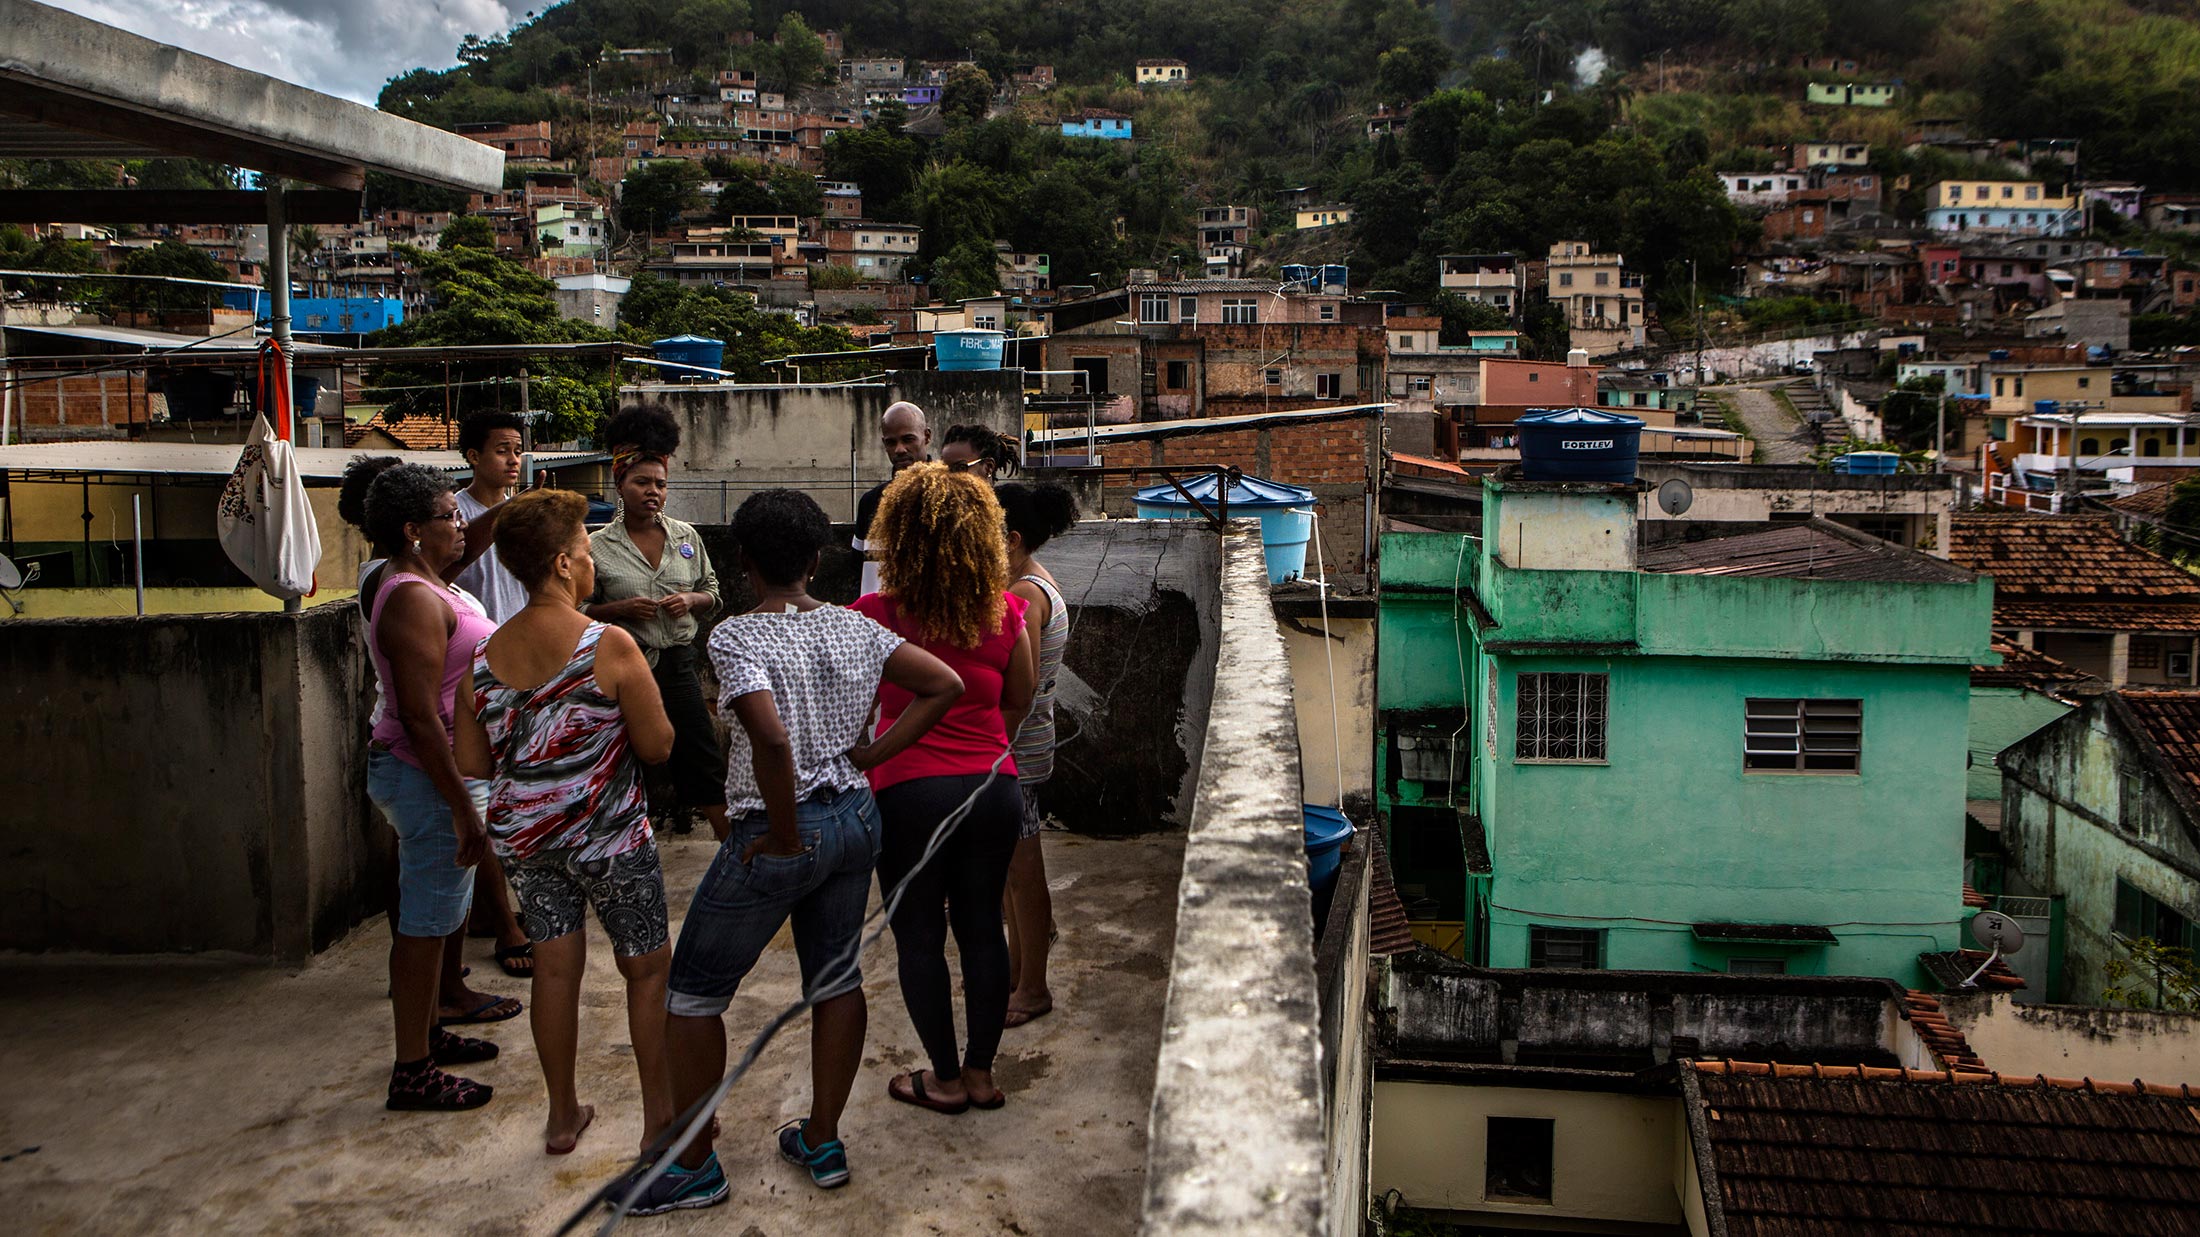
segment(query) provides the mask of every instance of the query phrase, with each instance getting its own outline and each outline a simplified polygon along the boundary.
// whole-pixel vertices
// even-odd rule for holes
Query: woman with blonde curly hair
[[[885,834],[878,869],[882,890],[910,881],[892,921],[903,998],[931,1066],[893,1077],[888,1092],[896,1100],[946,1113],[999,1108],[1006,1102],[991,1073],[1011,994],[1009,958],[999,909],[1020,831],[1022,805],[1010,743],[1031,706],[1036,680],[1035,656],[1025,622],[1026,600],[1010,593],[1003,512],[989,485],[975,476],[931,463],[910,466],[886,489],[868,535],[881,567],[881,591],[860,598],[852,607],[944,662],[962,678],[967,690],[941,721],[909,748],[869,771]],[[959,1054],[944,947],[951,928],[961,961],[968,1042]],[[919,863],[939,823],[975,793],[973,808],[928,862]],[[889,684],[880,688],[881,727],[890,727],[912,701],[911,693]]]

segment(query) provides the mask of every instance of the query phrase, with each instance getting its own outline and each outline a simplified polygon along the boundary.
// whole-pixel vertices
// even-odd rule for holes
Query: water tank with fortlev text
[[[1002,366],[1005,336],[1002,331],[975,329],[956,329],[935,332],[933,346],[938,369],[944,371],[966,371],[999,370]]]
[[[1256,517],[1260,520],[1265,559],[1271,583],[1281,583],[1303,575],[1316,502],[1313,491],[1242,474],[1228,488],[1228,505],[1230,518]],[[1200,509],[1173,485],[1165,483],[1140,489],[1135,496],[1136,515],[1143,519],[1203,519]],[[1212,512],[1217,512],[1222,488],[1218,474],[1212,472],[1182,480],[1183,489]]]
[[[1520,444],[1522,476],[1528,481],[1609,483],[1626,483],[1635,479],[1643,420],[1632,416],[1589,408],[1531,410],[1515,422]]]
[[[1833,462],[1833,472],[1854,476],[1878,476],[1893,475],[1898,472],[1901,458],[1898,453],[1881,451],[1855,451],[1836,456]]]
[[[651,346],[658,360],[677,366],[691,366],[714,370],[723,368],[724,341],[713,338],[684,334],[654,341]],[[686,378],[710,379],[716,375],[700,374],[692,369],[666,368],[663,372],[668,377],[676,380]]]

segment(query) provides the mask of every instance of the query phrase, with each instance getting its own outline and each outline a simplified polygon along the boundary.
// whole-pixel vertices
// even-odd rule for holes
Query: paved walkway
[[[464,1071],[499,1088],[487,1109],[456,1115],[386,1113],[380,1103],[389,1065],[385,927],[373,921],[298,973],[178,959],[127,963],[12,958],[0,963],[0,1161],[0,1192],[15,1233],[546,1234],[634,1151],[640,1118],[621,992],[606,941],[590,922],[590,974],[583,994],[580,1092],[600,1113],[577,1153],[560,1160],[542,1155],[543,1087],[525,1017],[486,1029],[504,1055]],[[821,1193],[775,1155],[773,1129],[806,1110],[807,1022],[783,1031],[723,1106],[720,1152],[735,1193],[721,1208],[631,1221],[622,1233],[789,1237],[794,1234],[1129,1234],[1135,1230],[1182,852],[1180,835],[1104,841],[1050,832],[1045,838],[1061,936],[1055,957],[1056,1012],[1006,1036],[997,1070],[1010,1102],[1004,1110],[942,1117],[888,1101],[886,1079],[921,1058],[898,992],[890,937],[864,959],[871,1022],[866,1061],[844,1122],[855,1177],[846,1189]],[[783,932],[728,1012],[736,1046],[798,989],[791,940]],[[670,839],[663,850],[674,909],[682,910],[713,849],[702,834]],[[480,987],[525,996],[524,985],[497,974],[484,940],[469,953]]]
[[[1789,413],[1767,388],[1755,386],[1725,386],[1714,390],[1732,409],[1758,447],[1758,462],[1773,464],[1796,464],[1805,462],[1814,446],[1798,418]]]

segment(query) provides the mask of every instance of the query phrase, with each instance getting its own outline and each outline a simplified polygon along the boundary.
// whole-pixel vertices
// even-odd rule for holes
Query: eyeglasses
[[[996,468],[993,461],[981,459],[974,459],[961,461],[949,462],[946,465],[951,472],[963,472],[977,470],[986,471],[990,476]]]
[[[461,511],[455,508],[447,512],[438,513],[430,517],[434,520],[449,522],[457,526],[463,527],[466,522]]]

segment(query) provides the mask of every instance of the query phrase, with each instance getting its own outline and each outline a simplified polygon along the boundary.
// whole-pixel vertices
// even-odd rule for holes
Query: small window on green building
[[[1601,930],[1563,928],[1534,925],[1529,928],[1529,967],[1536,969],[1603,969],[1603,934]]]
[[[1860,772],[1861,734],[1861,701],[1856,699],[1750,699],[1745,704],[1745,769],[1751,771],[1782,771],[1832,773]]]
[[[1548,1202],[1552,1199],[1554,1120],[1546,1118],[1492,1117],[1487,1118],[1485,1153],[1485,1200]]]
[[[1522,673],[1517,677],[1516,762],[1602,763],[1606,760],[1608,675],[1577,673]]]
[[[1778,957],[1736,957],[1728,959],[1728,973],[1739,975],[1772,975],[1785,974],[1787,970],[1786,959]]]

